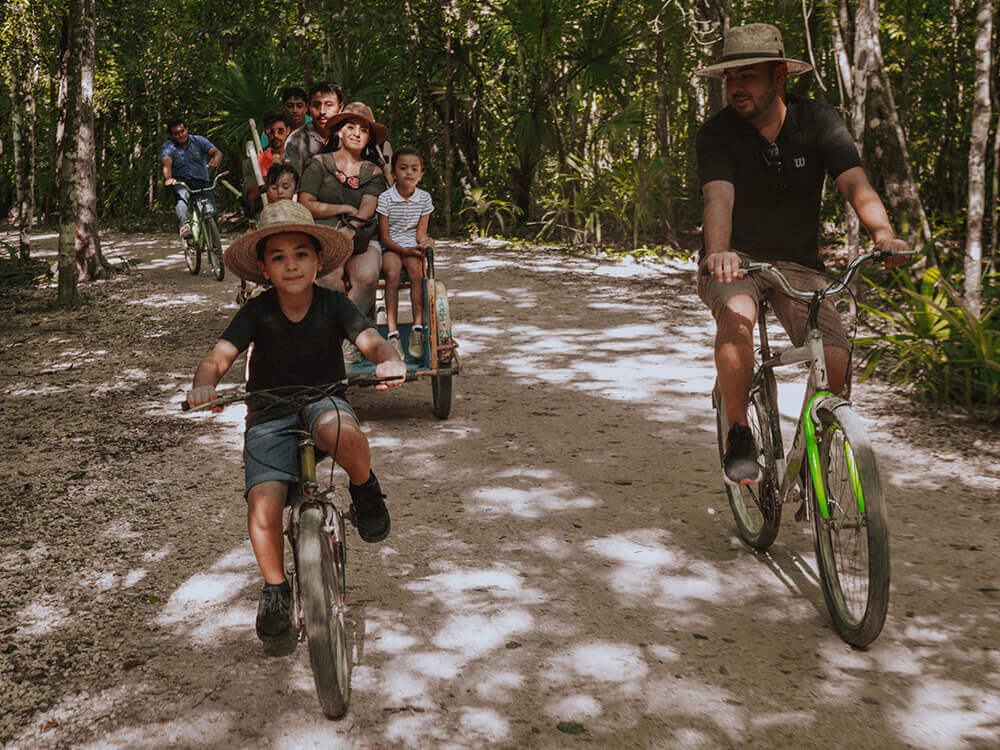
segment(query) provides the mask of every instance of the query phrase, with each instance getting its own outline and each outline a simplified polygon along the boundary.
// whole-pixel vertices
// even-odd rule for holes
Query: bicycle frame
[[[806,338],[802,346],[790,348],[771,357],[768,345],[765,319],[766,303],[761,305],[758,321],[761,338],[762,362],[752,378],[751,390],[761,387],[764,373],[777,367],[804,362],[810,362],[809,376],[791,447],[784,457],[776,456],[777,473],[781,480],[777,495],[780,505],[794,501],[793,493],[799,481],[803,460],[808,460],[812,479],[823,518],[829,518],[824,488],[820,479],[819,452],[815,431],[819,423],[817,411],[821,406],[832,411],[850,402],[830,392],[822,337],[816,319],[818,315],[819,298],[815,297],[810,309]]]

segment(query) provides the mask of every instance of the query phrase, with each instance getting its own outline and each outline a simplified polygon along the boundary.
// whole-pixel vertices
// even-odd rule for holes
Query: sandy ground
[[[235,281],[189,276],[173,237],[110,236],[107,252],[142,260],[135,271],[85,288],[89,304],[66,314],[47,306],[52,294],[4,292],[0,315],[0,739],[8,747],[542,748],[893,747],[1000,748],[1000,566],[996,554],[1000,468],[999,436],[954,417],[931,415],[879,385],[863,383],[854,393],[878,450],[890,512],[893,585],[886,631],[867,651],[853,651],[836,638],[818,588],[810,533],[789,514],[770,555],[753,554],[738,541],[720,481],[711,406],[711,321],[693,293],[694,269],[688,265],[612,263],[487,244],[451,244],[439,252],[439,276],[449,284],[455,333],[465,365],[449,421],[430,415],[430,383],[414,383],[389,394],[353,393],[393,515],[393,534],[377,546],[349,537],[349,597],[358,653],[349,715],[338,723],[323,719],[316,701],[304,643],[287,656],[266,656],[252,630],[260,578],[246,537],[241,468],[242,408],[219,415],[181,415],[176,407],[196,365],[235,311]],[[782,408],[792,415],[801,390],[783,385]],[[54,249],[49,234],[38,239],[41,255]]]

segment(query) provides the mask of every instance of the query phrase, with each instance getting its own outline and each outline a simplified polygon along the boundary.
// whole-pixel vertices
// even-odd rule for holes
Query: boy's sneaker
[[[408,345],[409,354],[416,359],[422,359],[424,355],[425,338],[423,329],[415,327],[411,329]]]
[[[401,360],[405,358],[404,352],[398,334],[393,336],[389,336],[388,341]]]
[[[759,459],[759,453],[750,430],[746,425],[734,424],[727,435],[726,448],[723,460],[723,477],[726,484],[733,486],[755,484],[761,481],[762,475]]]
[[[290,616],[291,594],[290,588],[287,583],[283,586],[265,584],[261,590],[256,621],[256,632],[261,641],[278,640],[286,634],[290,626]]]
[[[354,343],[348,340],[344,340],[342,347],[343,357],[345,364],[353,364],[361,361],[362,357],[362,353]]]
[[[390,517],[384,501],[385,497],[374,473],[370,472],[369,480],[361,485],[349,484],[349,490],[352,500],[350,511],[350,518],[357,528],[362,539],[367,542],[379,542],[388,536],[390,529]]]

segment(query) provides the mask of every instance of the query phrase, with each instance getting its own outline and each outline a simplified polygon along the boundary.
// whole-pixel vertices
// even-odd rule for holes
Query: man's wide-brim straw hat
[[[786,62],[788,75],[798,75],[812,70],[812,65],[803,61],[786,57],[781,32],[774,25],[757,23],[733,28],[726,32],[722,57],[718,63],[696,71],[697,75],[711,77],[722,77],[725,70],[765,62]]]
[[[322,276],[341,266],[353,251],[353,244],[344,234],[331,227],[316,224],[309,210],[301,204],[288,200],[281,200],[264,207],[260,217],[259,228],[242,236],[225,250],[223,258],[226,267],[240,278],[258,283],[265,283],[265,278],[258,264],[258,243],[270,236],[288,232],[300,232],[315,238],[321,247],[320,264],[317,276]]]
[[[387,139],[388,128],[384,125],[375,121],[372,109],[362,102],[351,102],[345,106],[341,112],[330,119],[328,126],[332,132],[336,131],[341,124],[349,120],[355,120],[363,122],[369,126],[373,144],[378,145]]]

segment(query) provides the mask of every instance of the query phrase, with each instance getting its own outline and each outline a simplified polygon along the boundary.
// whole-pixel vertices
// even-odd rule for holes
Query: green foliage
[[[501,232],[506,231],[504,217],[512,219],[520,214],[520,208],[507,201],[489,198],[483,188],[471,188],[466,198],[467,205],[461,209],[460,213],[469,215],[474,218],[474,223],[470,227],[472,234],[479,237],[486,237],[490,235],[494,221],[498,225]]]
[[[929,268],[917,282],[899,270],[893,275],[899,291],[868,282],[882,301],[878,306],[862,305],[866,310],[882,323],[876,335],[860,338],[857,342],[865,352],[862,379],[869,377],[880,367],[891,382],[911,386],[917,395],[938,405],[949,403],[961,404],[971,414],[994,420],[1000,416],[1000,328],[996,316],[996,301],[978,318],[966,309],[959,294],[945,279],[938,268]]]

